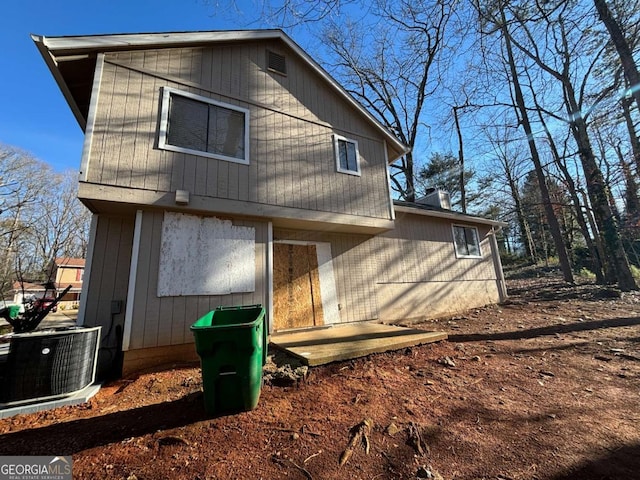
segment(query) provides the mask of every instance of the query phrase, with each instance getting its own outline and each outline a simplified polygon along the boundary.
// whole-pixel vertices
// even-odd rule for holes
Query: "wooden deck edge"
[[[305,347],[285,347],[274,343],[272,344],[278,348],[285,351],[299,359],[306,365],[311,366],[317,366],[334,362],[342,361],[365,356],[376,353],[380,353],[399,350],[404,348],[426,344],[445,340],[449,337],[446,332],[426,332],[414,335],[407,335],[400,341],[396,341],[390,344],[379,343],[372,345],[366,345],[372,341],[366,339],[354,341],[349,343],[348,347],[338,348],[333,349],[331,353],[324,354],[320,353],[308,357],[304,355]]]

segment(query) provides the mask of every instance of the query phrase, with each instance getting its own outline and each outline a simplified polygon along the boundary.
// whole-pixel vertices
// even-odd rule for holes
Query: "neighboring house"
[[[85,264],[85,259],[62,257],[54,260],[51,271],[54,281],[53,285],[27,282],[14,282],[13,287],[14,296],[13,303],[22,304],[25,298],[30,298],[55,297],[67,287],[71,285],[70,289],[59,301],[58,306],[68,309],[78,308],[81,293]]]
[[[55,282],[56,292],[61,292],[70,285],[70,290],[61,299],[59,305],[65,308],[77,308],[80,300],[84,274],[85,266],[85,259],[64,257],[54,259],[55,271]]]
[[[406,148],[281,30],[264,30],[33,38],[85,134],[78,196],[94,214],[78,322],[103,326],[102,369],[123,364],[125,372],[162,362],[196,359],[189,326],[218,305],[264,304],[270,332],[351,322],[423,319],[497,302],[506,297],[495,233],[501,223],[437,208],[403,203],[392,203],[387,166],[406,152]]]

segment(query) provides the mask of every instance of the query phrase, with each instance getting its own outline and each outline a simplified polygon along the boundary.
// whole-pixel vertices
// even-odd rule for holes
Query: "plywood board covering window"
[[[249,227],[234,226],[231,221],[170,212],[165,212],[162,228],[162,232],[158,284],[158,296],[217,295],[255,291],[255,228]]]

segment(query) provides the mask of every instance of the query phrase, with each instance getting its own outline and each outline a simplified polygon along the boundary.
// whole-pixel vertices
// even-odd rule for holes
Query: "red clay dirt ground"
[[[421,324],[418,328],[447,330],[451,335],[447,341],[310,369],[307,378],[290,387],[264,385],[257,410],[209,419],[204,411],[198,365],[173,366],[171,370],[149,372],[105,386],[88,404],[0,420],[0,455],[73,455],[74,479],[354,479],[404,479],[427,478],[462,479],[617,480],[640,479],[640,293],[619,294],[613,290],[586,284],[570,288],[553,276],[530,280],[509,280],[511,301],[504,305],[477,309],[457,317]],[[354,430],[365,418],[372,420],[368,455],[358,437],[349,460],[341,467],[338,462]]]

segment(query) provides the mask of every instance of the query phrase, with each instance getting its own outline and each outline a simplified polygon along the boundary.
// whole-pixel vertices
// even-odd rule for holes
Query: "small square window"
[[[335,154],[337,171],[343,173],[360,176],[361,175],[360,168],[358,145],[357,141],[348,139],[334,134],[334,150]]]
[[[159,146],[162,149],[203,156],[245,164],[249,164],[248,147],[249,111],[239,107],[218,102],[208,98],[165,87],[163,93]]]
[[[453,233],[456,255],[459,258],[463,258],[468,257],[477,258],[481,257],[481,253],[478,233],[477,228],[473,227],[454,225],[453,228]]]

